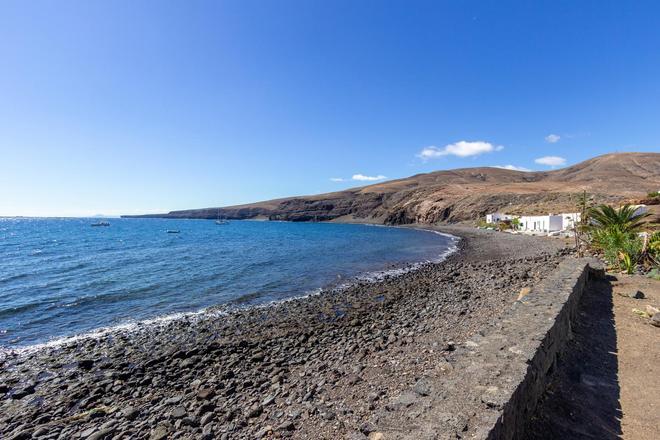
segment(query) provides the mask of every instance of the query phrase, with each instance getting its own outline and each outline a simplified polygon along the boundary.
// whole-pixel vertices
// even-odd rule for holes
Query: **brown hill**
[[[220,216],[232,219],[266,218],[273,220],[306,221],[351,221],[393,224],[451,222],[475,219],[490,212],[501,211],[509,213],[524,214],[575,211],[576,194],[586,190],[596,203],[616,203],[643,198],[648,192],[660,190],[660,153],[617,153],[600,156],[563,169],[544,172],[524,172],[485,167],[439,171],[337,192],[310,196],[292,197],[237,206],[220,208]],[[205,208],[171,212],[149,217],[189,218],[216,218],[218,208]]]

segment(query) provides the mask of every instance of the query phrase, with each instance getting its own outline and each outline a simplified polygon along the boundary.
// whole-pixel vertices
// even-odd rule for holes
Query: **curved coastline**
[[[462,237],[457,251],[440,263],[427,263],[413,271],[374,282],[362,281],[332,294],[310,296],[264,307],[240,310],[212,319],[177,319],[158,327],[147,326],[135,333],[110,335],[1,360],[0,383],[5,392],[0,401],[0,437],[47,428],[64,439],[85,433],[107,431],[120,438],[248,438],[276,436],[298,438],[342,438],[376,428],[381,411],[396,411],[401,399],[420,376],[450,368],[461,351],[457,347],[473,333],[486,330],[515,299],[520,288],[535,284],[549,273],[562,258],[560,241],[441,226],[438,231]]]
[[[448,248],[433,259],[406,263],[402,265],[392,265],[391,268],[360,273],[340,284],[324,286],[286,298],[253,305],[241,306],[241,298],[222,304],[214,305],[198,310],[167,314],[147,319],[125,322],[110,326],[99,327],[85,332],[56,338],[40,343],[16,347],[0,345],[0,360],[6,357],[18,356],[36,353],[42,350],[56,349],[60,347],[77,344],[86,340],[100,340],[108,337],[129,336],[134,332],[148,332],[150,327],[163,327],[175,321],[201,321],[207,319],[213,319],[249,308],[259,308],[274,307],[281,303],[297,300],[304,300],[311,296],[336,294],[339,290],[347,289],[359,282],[376,283],[392,277],[397,277],[418,270],[427,264],[440,263],[453,254],[459,251],[458,245],[461,241],[461,237],[442,232],[437,230],[421,227],[413,227],[412,229],[425,232],[438,234],[451,239],[453,243]],[[405,228],[405,226],[395,226],[375,224],[365,224],[363,225],[391,228]]]

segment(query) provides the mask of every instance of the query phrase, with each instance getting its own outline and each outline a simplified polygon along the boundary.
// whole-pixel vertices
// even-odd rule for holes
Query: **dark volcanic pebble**
[[[5,353],[0,372],[0,438],[89,438],[190,439],[280,437],[327,439],[367,437],[376,427],[370,420],[379,411],[400,411],[423,402],[434,389],[425,376],[450,371],[456,356],[460,356],[462,344],[475,334],[486,331],[516,299],[520,289],[534,285],[551,271],[565,255],[560,241],[462,229],[450,230],[463,236],[462,251],[441,263],[430,263],[404,275],[390,276],[378,282],[360,282],[348,288],[275,305],[171,321],[158,326],[139,326],[133,331],[117,331],[106,336],[20,354]]]

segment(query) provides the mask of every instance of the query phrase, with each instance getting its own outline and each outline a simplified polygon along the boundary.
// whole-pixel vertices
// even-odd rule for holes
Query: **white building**
[[[563,213],[559,214],[562,218],[562,230],[570,230],[574,228],[575,223],[580,222],[581,218],[581,213]]]
[[[547,233],[573,229],[575,223],[580,221],[581,217],[581,213],[562,213],[560,214],[552,214],[537,216],[522,216],[519,218],[520,224],[520,230],[526,231],[545,232]]]
[[[486,222],[489,223],[495,223],[506,220],[511,220],[515,217],[513,216],[504,214],[497,212],[496,213],[488,214],[486,216]]]
[[[563,225],[563,221],[560,215],[551,215],[533,216],[521,216],[519,219],[520,224],[519,228],[524,231],[551,232],[560,231]]]
[[[571,213],[552,214],[536,216],[519,216],[507,215],[499,213],[488,214],[486,217],[486,223],[495,223],[505,220],[512,220],[517,217],[519,221],[519,230],[524,231],[549,233],[563,231],[572,231],[576,223],[581,221],[581,213],[575,212]],[[635,209],[635,215],[639,215],[648,212],[647,205],[632,205]]]

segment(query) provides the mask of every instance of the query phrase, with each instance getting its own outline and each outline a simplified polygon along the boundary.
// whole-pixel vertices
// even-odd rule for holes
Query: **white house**
[[[562,218],[562,230],[569,230],[574,228],[575,223],[579,222],[581,219],[581,213],[561,213],[563,214],[559,214]]]
[[[561,231],[563,225],[563,221],[561,215],[551,215],[533,216],[522,216],[519,218],[520,224],[520,230],[526,231],[549,232]]]
[[[524,231],[542,232],[549,233],[563,231],[570,231],[574,228],[575,224],[581,220],[581,213],[575,212],[571,213],[552,214],[536,216],[515,216],[498,213],[488,214],[486,217],[486,223],[494,223],[505,220],[512,220],[515,218],[519,218],[519,230]],[[647,205],[634,205],[636,215],[642,214],[648,212]]]
[[[488,214],[486,216],[486,222],[489,223],[495,223],[506,220],[511,220],[515,217],[513,216],[504,214],[497,212],[496,213]]]
[[[562,213],[560,214],[552,214],[537,216],[522,216],[519,218],[520,224],[520,230],[526,231],[547,232],[547,233],[573,229],[575,223],[580,221],[581,217],[581,213]]]

